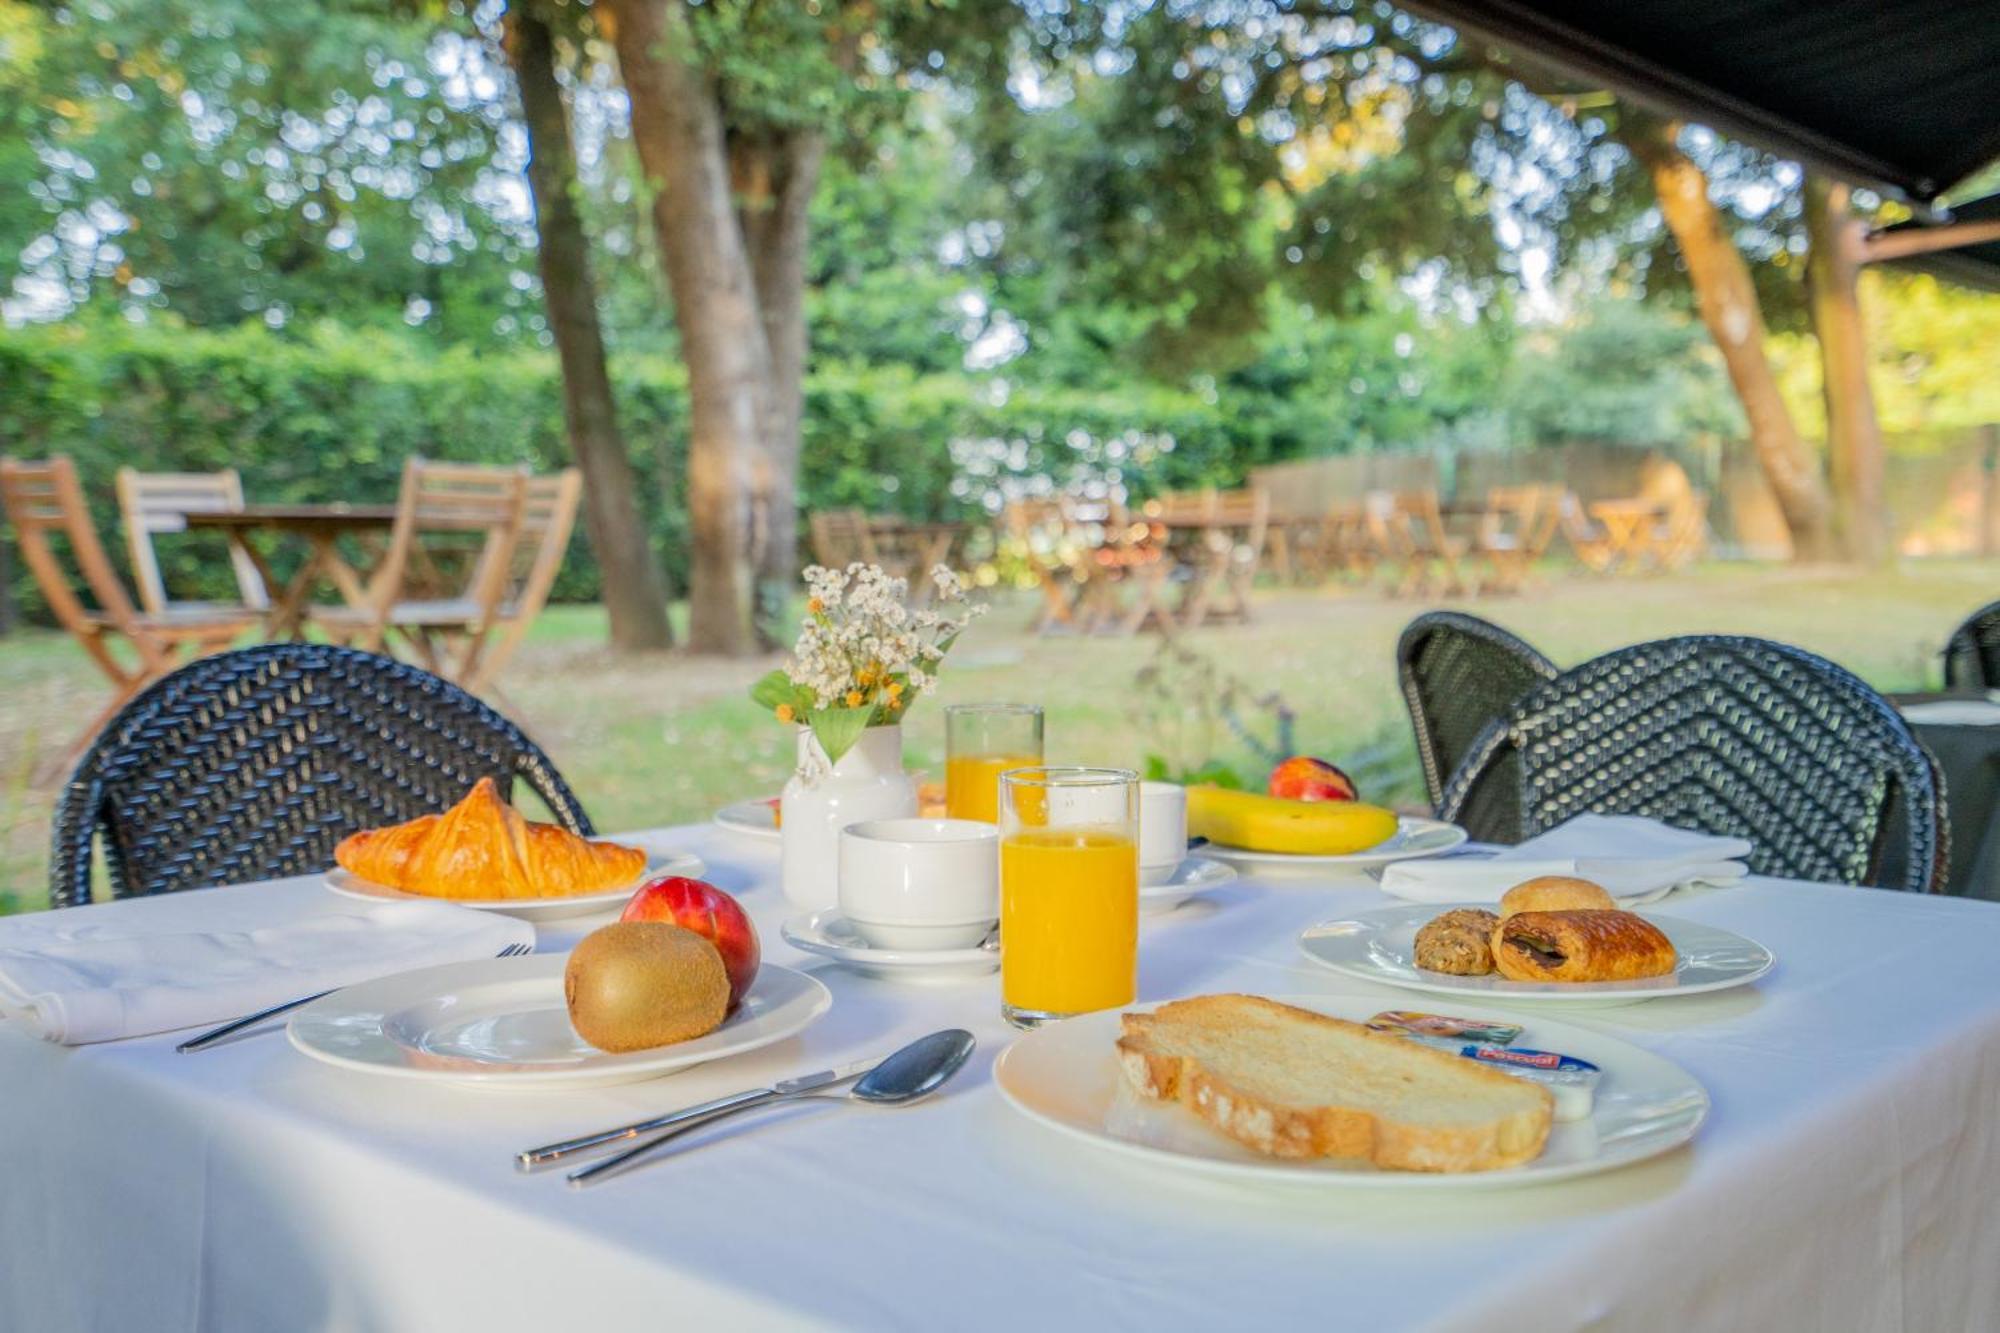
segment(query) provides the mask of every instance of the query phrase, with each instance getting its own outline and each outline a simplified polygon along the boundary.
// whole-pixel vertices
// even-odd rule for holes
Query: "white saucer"
[[[1138,891],[1141,913],[1156,914],[1172,911],[1192,896],[1234,881],[1239,873],[1226,863],[1199,856],[1190,856],[1182,861],[1168,880],[1154,885],[1141,885]]]
[[[1496,1004],[1520,1002],[1611,1005],[1721,990],[1752,983],[1773,967],[1773,955],[1760,944],[1720,927],[1674,917],[1646,915],[1671,941],[1677,954],[1675,969],[1666,975],[1623,981],[1589,982],[1539,982],[1510,980],[1495,974],[1462,977],[1419,968],[1414,961],[1414,935],[1423,924],[1455,906],[1450,904],[1400,905],[1357,913],[1310,927],[1299,937],[1302,950],[1315,961],[1345,975],[1392,986]]]
[[[717,810],[711,818],[716,825],[731,832],[759,840],[775,842],[782,837],[776,810],[763,799],[751,799],[733,803]]]
[[[1310,855],[1256,851],[1210,842],[1204,850],[1258,873],[1284,869],[1311,870],[1370,870],[1398,861],[1431,857],[1455,848],[1468,840],[1468,832],[1460,826],[1431,818],[1404,815],[1399,817],[1397,833],[1378,845],[1359,852],[1336,855]]]
[[[793,915],[781,925],[781,936],[797,949],[832,959],[872,975],[903,980],[956,980],[990,973],[1001,964],[998,949],[970,948],[919,951],[880,949],[868,944],[836,907],[814,913]]]
[[[339,990],[296,1011],[286,1029],[292,1045],[309,1056],[346,1069],[416,1079],[530,1089],[633,1082],[753,1050],[793,1036],[828,1011],[832,996],[818,979],[765,962],[739,1008],[707,1036],[649,1050],[615,1054],[592,1048],[570,1026],[562,983],[568,955],[553,954],[442,965],[393,975]]]
[[[533,899],[458,899],[411,893],[369,881],[338,867],[327,872],[323,883],[333,893],[352,898],[382,901],[416,901],[443,902],[475,910],[495,912],[530,921],[543,921],[586,915],[622,906],[640,885],[657,876],[672,875],[699,878],[706,868],[702,858],[691,853],[648,854],[647,867],[640,875],[616,887],[585,894]]]

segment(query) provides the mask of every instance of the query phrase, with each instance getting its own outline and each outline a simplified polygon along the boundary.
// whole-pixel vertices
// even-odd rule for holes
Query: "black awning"
[[[1567,71],[1856,183],[1888,188],[1916,201],[1929,201],[2000,155],[2000,0],[1413,0],[1411,9],[1551,62]]]

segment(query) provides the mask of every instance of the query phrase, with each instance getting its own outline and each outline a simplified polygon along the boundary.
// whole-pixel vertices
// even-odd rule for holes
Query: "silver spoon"
[[[866,1074],[848,1092],[834,1094],[806,1092],[758,1102],[758,1107],[808,1099],[860,1102],[876,1106],[904,1106],[930,1095],[958,1072],[975,1047],[974,1035],[962,1029],[946,1029],[926,1035],[893,1053]],[[631,1168],[679,1136],[713,1124],[750,1107],[740,1106],[722,1110],[711,1116],[680,1125],[613,1156],[569,1174],[566,1178],[572,1186],[588,1185]]]

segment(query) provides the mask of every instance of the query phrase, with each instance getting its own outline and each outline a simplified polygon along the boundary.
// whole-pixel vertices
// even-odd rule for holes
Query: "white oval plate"
[[[1170,879],[1158,884],[1139,886],[1140,912],[1147,914],[1165,913],[1172,910],[1192,896],[1234,881],[1239,876],[1235,868],[1223,862],[1204,857],[1190,856],[1181,862]]]
[[[367,880],[338,867],[327,872],[324,882],[328,889],[343,896],[369,900],[442,902],[475,910],[495,912],[530,921],[551,920],[590,914],[622,905],[642,883],[661,875],[698,877],[706,870],[702,858],[691,853],[649,854],[647,868],[639,876],[616,887],[584,894],[538,899],[460,899],[410,893]]]
[[[1601,1172],[1656,1156],[1692,1139],[1707,1113],[1710,1099],[1697,1081],[1674,1063],[1612,1036],[1553,1020],[1528,1019],[1517,1044],[1523,1048],[1553,1050],[1594,1062],[1604,1071],[1590,1119],[1555,1124],[1542,1154],[1532,1162],[1500,1170],[1451,1174],[1389,1171],[1347,1159],[1297,1161],[1265,1157],[1225,1136],[1179,1104],[1148,1100],[1132,1089],[1115,1056],[1120,1011],[1105,1011],[1052,1024],[1017,1039],[995,1062],[994,1079],[1006,1102],[1034,1120],[1082,1140],[1161,1165],[1255,1183],[1325,1188],[1482,1189],[1538,1184]],[[1385,1007],[1382,998],[1321,995],[1272,997],[1285,1003],[1353,1021],[1364,1021]],[[1481,1017],[1475,1009],[1459,1016]]]
[[[781,925],[781,936],[795,948],[837,961],[870,974],[904,980],[951,980],[989,973],[1000,965],[999,951],[977,947],[945,950],[898,950],[877,948],[867,943],[836,907],[814,913],[793,915]]]
[[[1611,1005],[1715,991],[1748,984],[1770,971],[1775,958],[1764,946],[1722,928],[1672,917],[1645,916],[1668,936],[1678,955],[1675,971],[1663,976],[1621,981],[1560,983],[1514,981],[1496,975],[1458,976],[1420,969],[1414,962],[1414,936],[1420,926],[1455,905],[1430,904],[1389,906],[1323,922],[1302,932],[1299,943],[1308,957],[1338,972],[1364,980],[1426,992],[1481,999],[1493,1003],[1542,1002]]]
[[[717,826],[732,832],[765,841],[778,841],[782,837],[775,810],[763,800],[753,799],[732,803],[717,811],[711,818]]]
[[[578,1036],[570,1025],[562,987],[567,955],[554,954],[450,964],[393,975],[339,990],[298,1010],[288,1022],[288,1037],[295,1048],[326,1063],[368,1073],[505,1088],[539,1089],[634,1082],[761,1048],[794,1035],[825,1014],[832,995],[816,978],[765,962],[743,1002],[712,1034],[652,1050],[615,1054],[599,1051]]]
[[[1203,850],[1254,871],[1273,869],[1375,869],[1393,862],[1434,856],[1457,847],[1468,840],[1468,831],[1454,824],[1420,816],[1400,816],[1398,832],[1386,841],[1364,851],[1338,855],[1309,855],[1254,851],[1211,842]]]

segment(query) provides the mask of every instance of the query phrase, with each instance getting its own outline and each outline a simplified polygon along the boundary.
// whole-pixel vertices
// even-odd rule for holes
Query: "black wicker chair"
[[[562,826],[587,835],[594,831],[584,810],[543,752],[508,720],[470,694],[430,673],[379,655],[324,644],[276,644],[212,656],[183,667],[146,689],[115,715],[66,781],[56,810],[51,875],[51,904],[64,907],[91,901],[92,844],[101,829],[113,896],[144,895],[319,871],[331,865],[334,844],[357,829],[399,822],[452,805],[479,777],[492,776],[508,797],[517,776],[542,798]]]
[[[1456,612],[1438,611],[1419,615],[1404,631],[1396,648],[1399,681],[1411,722],[1428,794],[1434,809],[1440,809],[1446,787],[1485,726],[1508,711],[1526,692],[1558,675],[1555,665],[1518,637],[1480,618]],[[1510,842],[1519,839],[1518,787],[1511,756],[1503,756],[1460,803],[1458,818],[1477,839]]]
[[[2000,601],[1981,607],[1955,629],[1947,641],[1943,656],[1944,682],[1947,689],[1990,689],[2000,684]]]
[[[1522,836],[1532,836],[1583,812],[1641,814],[1686,827],[1751,839],[1750,868],[1769,875],[1927,891],[1943,886],[1947,848],[1942,779],[1933,760],[1882,696],[1842,668],[1799,649],[1748,637],[1693,636],[1637,645],[1589,661],[1534,689],[1482,734],[1447,790],[1441,810],[1450,819],[1486,772],[1511,757],[1516,764]]]

